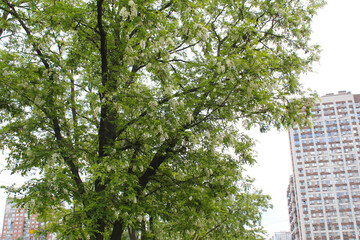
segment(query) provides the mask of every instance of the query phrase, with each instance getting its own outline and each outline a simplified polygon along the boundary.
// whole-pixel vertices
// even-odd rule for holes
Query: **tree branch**
[[[80,177],[79,170],[71,159],[62,151],[62,155],[64,160],[69,167],[72,174],[72,178],[75,182],[79,192],[79,196],[85,194],[85,188],[82,181]],[[56,140],[58,144],[60,149],[62,148],[64,141],[63,136],[62,138],[61,130],[58,118],[57,118],[55,113],[51,113],[44,108],[40,108],[50,120],[52,122]],[[15,7],[6,0],[2,1],[11,9],[11,13],[18,21],[26,33],[29,38],[33,38],[30,30],[22,19],[16,11]],[[34,42],[33,46],[35,51],[37,55],[40,59],[42,63],[47,70],[50,70],[50,65],[44,56],[40,48]],[[50,76],[50,81],[53,81],[53,73]],[[50,93],[51,98],[54,96]],[[56,101],[51,101],[54,102]]]

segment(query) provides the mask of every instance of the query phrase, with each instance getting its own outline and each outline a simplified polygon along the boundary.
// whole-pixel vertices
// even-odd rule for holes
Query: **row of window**
[[[347,174],[345,173],[339,173],[327,174],[323,174],[319,176],[318,174],[314,175],[306,176],[306,179],[309,180],[326,179],[338,178],[342,178],[346,176],[349,177],[360,177],[359,172],[348,172]],[[299,176],[299,179],[300,181],[305,179],[305,177],[303,176]]]
[[[318,167],[327,166],[331,166],[331,164],[335,166],[340,166],[345,164],[349,165],[353,164],[357,164],[357,161],[355,160],[356,156],[355,154],[345,154],[345,160],[344,162],[342,158],[343,156],[342,154],[340,155],[333,155],[329,157],[330,156],[318,156],[299,158],[301,159],[305,162],[308,162],[303,165],[307,168],[310,167],[315,167],[320,166]],[[298,168],[302,168],[303,163],[301,162],[299,163],[298,164]]]
[[[300,145],[300,140],[295,140],[294,142],[296,149],[302,145],[317,143],[331,143],[335,142],[340,143],[340,139],[344,140],[342,141],[349,140],[353,140],[352,133],[351,131],[343,131],[339,132],[330,132],[325,135],[325,133],[320,134],[316,134],[317,139],[313,140],[313,139],[306,140],[302,140]],[[355,136],[354,140],[359,140],[359,136]],[[357,130],[354,130],[354,134],[358,134]]]
[[[320,200],[319,203],[320,204],[322,203],[320,198],[322,198],[325,200],[323,201],[328,200],[335,199],[335,194],[333,193],[328,193],[324,192],[322,193],[318,193],[314,194],[310,193],[307,195],[304,193],[301,194],[303,204],[302,204],[305,209],[307,206],[307,197],[312,198],[314,198]],[[350,199],[350,195],[351,197],[353,202],[358,202],[360,199],[359,197],[360,193],[359,191],[353,190],[352,189],[351,194],[347,191],[342,192],[338,192],[336,193],[336,197],[339,201],[341,198],[341,202],[350,202],[350,200],[346,200],[346,199]],[[329,205],[328,205],[324,208],[327,210],[331,210],[331,206]],[[321,209],[322,209],[322,205],[320,206],[318,206],[318,210]]]
[[[339,164],[334,163],[334,167],[332,168],[316,168],[306,169],[305,172],[306,173],[322,173],[327,172],[325,173],[338,172],[338,171],[341,172],[347,170],[358,170],[358,167],[356,166],[349,166],[345,167],[339,166]],[[303,174],[304,172],[304,170],[302,169],[298,169],[298,173],[301,174]]]

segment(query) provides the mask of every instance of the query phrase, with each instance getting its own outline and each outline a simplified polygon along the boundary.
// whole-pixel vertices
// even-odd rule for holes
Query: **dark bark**
[[[141,240],[146,240],[147,235],[146,228],[146,224],[144,220],[142,220],[141,225]]]
[[[115,221],[110,239],[111,240],[120,240],[122,239],[122,235],[124,231],[124,226],[123,221],[119,220],[117,221]]]
[[[130,240],[137,240],[137,237],[135,229],[134,229],[129,226],[128,227],[129,236]]]
[[[152,240],[156,240],[154,228],[154,220],[153,216],[150,216],[149,223],[150,231],[153,237],[152,236]]]
[[[111,115],[109,109],[109,105],[104,98],[109,90],[107,85],[109,77],[108,71],[107,48],[107,35],[103,25],[103,4],[104,0],[97,0],[97,26],[100,39],[101,70],[102,85],[105,87],[103,92],[99,92],[100,101],[102,102],[101,109],[101,114],[99,130],[98,136],[99,138],[98,161],[102,161],[103,157],[106,156],[105,148],[113,143],[114,137],[114,127]],[[103,216],[98,216],[96,223],[96,231],[94,235],[96,240],[103,240],[106,226],[105,220]],[[100,194],[106,187],[106,183],[99,178],[94,181],[95,191]]]
[[[159,149],[153,158],[149,166],[146,170],[144,174],[139,178],[139,184],[143,189],[147,185],[151,177],[154,176],[157,170],[164,161],[168,158],[169,154],[173,152],[173,148],[176,146],[178,139],[179,138],[175,137],[174,138],[164,143]]]

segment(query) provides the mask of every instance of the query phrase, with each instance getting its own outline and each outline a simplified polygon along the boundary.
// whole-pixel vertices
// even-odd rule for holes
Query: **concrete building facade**
[[[328,94],[322,97],[313,110],[312,126],[300,128],[295,127],[289,131],[293,170],[293,175],[290,179],[288,190],[288,199],[291,233],[291,240],[339,239],[360,240],[360,178],[359,174],[360,160],[360,142],[359,138],[360,124],[360,94],[355,95],[348,92],[342,91],[337,94]]]
[[[291,240],[291,237],[290,232],[286,232],[284,231],[282,232],[275,232],[273,238],[272,236],[271,240]]]

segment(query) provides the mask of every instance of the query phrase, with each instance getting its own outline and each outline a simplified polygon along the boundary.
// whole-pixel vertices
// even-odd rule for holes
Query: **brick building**
[[[28,211],[25,209],[18,208],[12,203],[12,199],[8,198],[6,201],[5,213],[2,231],[1,240],[15,240],[19,239],[24,240],[36,240],[40,239],[53,240],[56,238],[50,234],[50,235],[46,236],[39,236],[35,235],[35,231],[41,228],[44,224],[36,220],[36,215],[32,214],[28,217]]]

